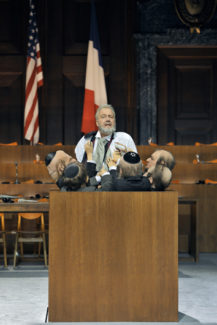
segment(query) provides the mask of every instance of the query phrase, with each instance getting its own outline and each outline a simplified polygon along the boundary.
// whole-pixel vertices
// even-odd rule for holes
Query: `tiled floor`
[[[0,325],[32,324],[44,324],[48,302],[48,270],[39,265],[21,265],[16,271],[10,266],[6,271],[0,266]],[[211,324],[217,324],[217,254],[200,254],[200,259],[199,263],[189,262],[183,262],[179,264],[179,323],[167,323],[170,324],[190,324],[194,323]],[[165,323],[135,323],[138,324],[167,324]],[[85,323],[80,323],[77,325],[82,325]],[[54,323],[61,325],[62,323]],[[111,323],[115,325],[119,323]],[[96,323],[99,325],[102,323]]]

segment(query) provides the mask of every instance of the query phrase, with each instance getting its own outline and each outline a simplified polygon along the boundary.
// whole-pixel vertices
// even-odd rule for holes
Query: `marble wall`
[[[144,145],[148,143],[148,139],[151,137],[153,142],[156,142],[157,136],[157,131],[156,127],[157,121],[157,91],[156,87],[157,83],[157,45],[164,45],[217,45],[217,30],[216,26],[217,19],[215,15],[212,21],[207,28],[201,29],[201,34],[191,34],[188,27],[184,25],[178,20],[172,0],[163,0],[161,1],[137,1],[137,33],[134,34],[136,45],[136,59],[137,101],[137,109],[139,117],[139,143]]]

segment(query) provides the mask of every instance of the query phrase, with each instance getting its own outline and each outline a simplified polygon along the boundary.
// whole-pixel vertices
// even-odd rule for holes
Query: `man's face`
[[[104,108],[99,111],[98,119],[96,120],[96,124],[102,136],[103,135],[109,135],[113,132],[115,131],[115,119],[113,111],[109,108]]]
[[[76,161],[76,160],[62,150],[58,150],[48,166],[47,165],[48,172],[52,179],[56,181],[57,183],[57,181],[62,174],[64,170],[64,169],[68,164],[73,162]]]
[[[147,163],[146,166],[146,170],[150,170],[148,169],[155,167],[156,163],[160,156],[160,150],[155,151],[152,155],[150,155],[152,156],[146,159]]]

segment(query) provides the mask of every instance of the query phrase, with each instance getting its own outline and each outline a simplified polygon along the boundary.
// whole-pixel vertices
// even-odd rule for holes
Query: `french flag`
[[[107,99],[106,88],[105,84],[104,71],[102,65],[102,60],[100,48],[99,37],[97,25],[95,7],[93,1],[91,1],[91,19],[90,38],[88,46],[87,63],[86,71],[85,88],[84,100],[81,131],[86,134],[87,133],[98,130],[95,121],[95,113],[98,107],[103,104],[107,104]]]

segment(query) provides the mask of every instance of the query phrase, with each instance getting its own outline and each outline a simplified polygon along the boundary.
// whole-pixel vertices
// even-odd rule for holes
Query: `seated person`
[[[159,149],[152,153],[151,157],[150,157],[146,159],[147,163],[146,165],[146,169],[150,168],[151,166],[155,166],[157,162],[157,161],[161,161],[161,164],[165,165],[167,167],[171,170],[173,169],[175,165],[175,161],[174,157],[171,152],[165,150]]]
[[[87,186],[88,184],[88,176],[87,171],[84,165],[78,161],[74,161],[74,162],[68,164],[65,168],[60,178],[58,179],[57,184],[59,187],[61,191],[78,191],[83,192],[104,191],[110,191],[112,188],[112,178],[111,176],[106,170],[102,169],[99,173],[101,177],[101,184],[100,188],[96,186]]]

